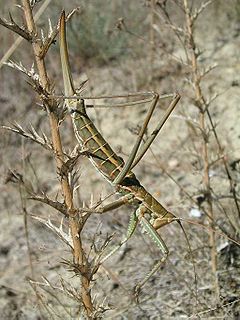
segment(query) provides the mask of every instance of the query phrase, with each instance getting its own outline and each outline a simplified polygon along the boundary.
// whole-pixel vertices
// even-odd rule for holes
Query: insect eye
[[[121,184],[125,186],[140,186],[140,184],[138,180],[134,177],[125,177]]]

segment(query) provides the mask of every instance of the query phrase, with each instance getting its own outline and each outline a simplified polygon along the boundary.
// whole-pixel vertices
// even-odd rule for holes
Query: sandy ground
[[[166,227],[160,232],[170,250],[169,259],[161,269],[146,285],[141,295],[139,306],[131,301],[131,291],[136,283],[143,278],[158,259],[159,253],[139,227],[132,239],[99,269],[93,289],[98,306],[108,306],[111,310],[104,313],[103,319],[196,319],[195,313],[202,312],[197,319],[236,319],[239,315],[239,298],[239,248],[220,235],[216,238],[219,258],[218,273],[222,307],[218,308],[213,294],[209,244],[207,231],[200,224],[207,221],[201,212],[186,196],[183,190],[196,199],[203,195],[202,174],[202,165],[198,158],[201,148],[201,137],[199,130],[188,125],[190,119],[195,124],[198,120],[198,114],[191,100],[192,93],[185,81],[186,72],[165,55],[163,60],[154,60],[154,87],[160,94],[178,90],[183,98],[155,141],[151,149],[134,171],[143,185],[167,208],[183,219],[192,219],[200,225],[184,224],[192,247],[198,283],[197,300],[193,299],[195,292],[193,268],[184,236],[177,224]],[[6,131],[1,131],[1,162],[0,209],[1,213],[0,228],[0,318],[5,320],[16,319],[81,319],[71,316],[80,306],[63,292],[63,284],[78,288],[79,280],[67,271],[61,261],[71,257],[67,246],[51,231],[29,215],[49,218],[56,225],[61,224],[62,215],[34,201],[21,202],[21,190],[13,183],[5,183],[8,169],[15,170],[23,175],[37,190],[37,186],[54,198],[60,192],[51,155],[36,145]],[[203,86],[207,99],[219,92],[219,96],[211,105],[210,109],[227,161],[233,164],[240,159],[240,109],[239,105],[240,65],[240,46],[239,35],[225,33],[218,30],[211,33],[206,42],[203,36],[208,31],[203,29],[203,35],[198,34],[198,40],[201,47],[205,49],[201,59],[201,65],[212,64],[218,65],[205,79]],[[87,94],[102,95],[129,91],[150,89],[141,85],[149,71],[147,60],[138,58],[117,65],[98,68],[88,68],[77,80],[89,79]],[[115,150],[126,160],[136,137],[133,132],[143,121],[148,105],[131,107],[89,110],[90,116]],[[0,98],[2,105],[1,125],[18,120],[25,128],[30,123],[48,133],[47,117],[42,110],[37,117],[35,110],[30,109],[36,98],[25,95],[30,89],[18,74],[18,79],[6,81],[13,70],[5,70]],[[115,234],[110,246],[119,241],[126,230],[129,216],[133,209],[127,206],[101,216],[93,215],[89,220],[83,234],[86,253],[90,250],[95,235],[98,248],[108,235]],[[94,169],[86,158],[80,158],[79,163],[79,188],[75,195],[76,205],[89,204],[91,198],[96,201],[115,191]],[[213,161],[211,183],[216,195],[229,194],[229,185],[219,160],[215,142],[212,134],[209,141],[209,158]],[[67,150],[75,145],[70,123],[68,119],[60,128]],[[33,273],[30,268],[24,224],[24,206],[28,214],[28,227]],[[152,119],[151,128],[155,127],[167,107],[166,103],[160,103]],[[35,283],[48,310],[38,311],[34,289]],[[235,222],[236,214],[232,201],[226,198],[221,203]],[[224,225],[224,216],[216,204],[214,208],[217,221]],[[239,182],[240,172],[230,166],[233,177]],[[19,94],[17,103],[13,85],[19,80]],[[179,57],[184,54],[180,49],[173,52]],[[191,217],[192,212],[198,212],[200,217]],[[67,221],[63,220],[64,229],[67,233]]]

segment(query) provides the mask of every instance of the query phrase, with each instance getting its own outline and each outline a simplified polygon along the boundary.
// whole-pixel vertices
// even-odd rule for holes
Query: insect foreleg
[[[136,141],[127,161],[119,174],[112,183],[116,184],[120,184],[131,169],[135,167],[145,154],[148,149],[158,134],[177,104],[180,99],[180,96],[177,92],[173,98],[167,110],[155,129],[147,140],[142,146],[140,150],[139,150],[144,134],[146,131],[149,122],[159,99],[159,95],[154,92],[154,97],[147,114]]]
[[[129,202],[133,196],[130,194],[128,195],[126,195],[110,203],[103,206],[97,206],[97,213],[104,213],[118,208],[125,204],[129,203]]]
[[[131,171],[134,167],[135,167],[145,154],[156,137],[167,120],[172,112],[175,108],[177,104],[180,99],[180,95],[177,93],[173,98],[170,104],[162,118],[155,129],[154,129],[149,137],[140,148],[139,153],[136,157],[130,168]]]
[[[143,137],[154,110],[156,106],[159,99],[159,96],[156,92],[152,103],[151,104],[146,117],[139,133],[136,141],[130,154],[128,159],[123,167],[121,171],[118,175],[113,182],[114,185],[121,184],[121,183],[130,170],[131,167],[137,153],[139,149]]]

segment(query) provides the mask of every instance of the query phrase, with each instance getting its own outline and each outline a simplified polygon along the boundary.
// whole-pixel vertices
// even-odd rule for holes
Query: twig
[[[1,59],[0,62],[0,69],[4,64],[11,56],[17,48],[21,43],[23,39],[23,37],[21,36],[19,36],[7,51]],[[44,12],[47,7],[51,1],[52,0],[45,0],[45,1],[34,16],[34,21],[37,21]]]
[[[211,219],[209,224],[213,227],[215,219],[214,214],[213,207],[211,186],[210,181],[209,166],[208,143],[208,137],[207,133],[205,111],[207,110],[200,83],[201,79],[201,75],[199,72],[196,49],[196,46],[193,31],[194,21],[194,17],[190,11],[188,0],[183,0],[183,4],[185,12],[186,24],[187,29],[188,43],[190,54],[190,61],[192,76],[192,81],[194,89],[195,97],[195,103],[199,110],[200,117],[199,122],[201,128],[202,134],[202,156],[204,165],[203,172],[203,183],[205,187],[205,191],[207,196],[208,209]],[[214,279],[214,285],[216,297],[216,300],[219,301],[220,291],[218,282],[217,271],[217,255],[215,235],[211,228],[209,234],[209,239],[211,250],[211,261],[212,271]]]

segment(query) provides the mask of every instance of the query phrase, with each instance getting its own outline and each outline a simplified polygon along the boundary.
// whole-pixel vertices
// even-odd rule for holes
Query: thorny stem
[[[229,170],[227,161],[225,156],[221,156],[222,159],[224,167],[229,183],[230,187],[230,191],[233,195],[233,199],[238,213],[239,219],[240,217],[240,207],[238,202],[236,190],[233,179]],[[218,148],[220,155],[224,154],[223,153],[223,149],[222,147],[216,131],[209,111],[207,107],[206,109],[206,112],[208,116],[209,122],[210,120],[211,127],[213,131],[216,142],[217,142]],[[234,226],[233,230],[234,228],[237,232],[237,230]]]
[[[150,7],[150,16],[151,14],[150,20],[151,18],[150,25],[150,31],[149,35],[150,39],[150,76],[149,82],[151,83],[151,82],[153,78],[154,63],[155,45],[155,32],[154,28],[155,20],[155,0],[151,0]]]
[[[190,60],[192,75],[192,82],[194,87],[195,97],[195,103],[199,110],[200,114],[199,122],[201,129],[202,134],[203,132],[202,153],[204,166],[203,171],[204,171],[203,182],[205,189],[207,197],[208,211],[211,219],[210,224],[209,239],[211,250],[211,261],[212,271],[214,278],[214,285],[216,297],[216,300],[219,300],[220,293],[219,288],[217,273],[217,260],[216,241],[214,232],[212,231],[214,224],[214,213],[213,208],[211,186],[210,182],[209,169],[208,142],[207,132],[206,127],[206,116],[205,118],[207,107],[203,95],[200,83],[201,79],[198,69],[197,55],[196,50],[196,46],[193,33],[193,20],[190,11],[189,7],[188,0],[183,0],[184,7],[185,11],[187,30],[188,42],[190,54]]]
[[[30,241],[29,237],[28,218],[28,214],[26,202],[26,195],[24,195],[24,188],[23,190],[21,183],[19,186],[19,192],[21,200],[22,209],[24,221],[24,228],[26,240],[28,255],[30,271],[31,278],[34,279],[34,271],[32,258]],[[42,300],[35,284],[33,284],[32,287],[35,293],[36,297],[36,299],[39,311],[42,317],[42,313],[41,306],[44,306],[44,303],[42,303]]]
[[[82,290],[81,292],[82,302],[89,318],[93,310],[93,306],[91,298],[89,284],[90,286],[90,280],[89,273],[90,275],[89,266],[81,242],[80,234],[82,226],[79,223],[75,208],[74,208],[72,191],[69,183],[67,175],[62,175],[60,181],[62,191],[69,216],[69,224],[73,241],[73,247],[74,263],[78,266],[81,271]],[[42,44],[37,35],[37,29],[34,20],[29,0],[22,0],[23,7],[28,31],[32,34],[32,45],[41,83],[44,89],[50,93],[50,85],[44,60],[41,56]],[[54,106],[48,107],[48,113],[50,124],[55,159],[58,172],[60,172],[64,163],[64,156],[58,124],[58,119]]]

